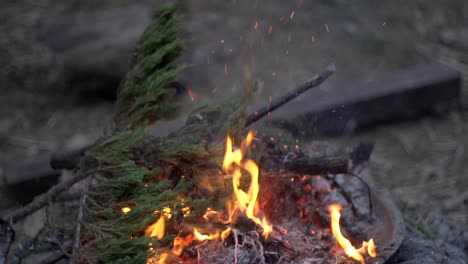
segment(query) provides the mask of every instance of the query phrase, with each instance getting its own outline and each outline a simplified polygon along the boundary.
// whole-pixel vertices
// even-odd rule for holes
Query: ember
[[[297,263],[305,263],[320,256],[320,263],[329,263],[326,255],[339,256],[341,252],[334,247],[335,240],[348,257],[364,264],[366,257],[377,257],[373,239],[363,243],[361,248],[356,249],[348,239],[341,232],[340,221],[342,205],[336,203],[329,206],[330,222],[324,205],[329,204],[332,200],[344,202],[337,198],[332,185],[326,177],[291,174],[280,175],[276,172],[264,172],[260,182],[260,167],[251,159],[254,136],[254,132],[249,132],[237,149],[234,145],[232,137],[228,137],[222,166],[226,174],[214,177],[229,179],[232,185],[232,196],[226,202],[222,199],[218,201],[225,204],[225,210],[215,210],[207,207],[199,223],[188,226],[174,238],[171,252],[157,253],[159,249],[150,244],[149,251],[156,255],[148,259],[147,263],[172,263],[172,258],[179,262],[195,258],[194,250],[199,263],[279,263],[280,259],[287,260]],[[160,215],[159,219],[146,229],[145,236],[161,239],[165,236],[165,222],[172,217],[172,210],[167,207],[160,211],[155,211],[155,215]],[[201,181],[213,193],[213,187],[204,177]],[[264,186],[265,190],[261,193],[260,186]],[[300,253],[291,253],[296,250],[304,251]],[[186,209],[184,217],[191,212]],[[269,220],[276,222],[274,227]]]

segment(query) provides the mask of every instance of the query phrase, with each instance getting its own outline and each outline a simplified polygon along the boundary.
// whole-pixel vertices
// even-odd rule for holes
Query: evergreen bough
[[[145,134],[145,126],[159,120],[172,118],[180,106],[172,102],[176,91],[170,85],[185,66],[176,65],[175,61],[183,51],[183,42],[178,39],[179,28],[181,19],[176,13],[178,5],[165,5],[155,16],[153,23],[147,28],[138,42],[132,60],[132,67],[119,88],[114,119],[117,127],[115,134],[90,150],[82,160],[80,166],[81,170],[95,170],[92,188],[87,191],[87,201],[84,207],[83,230],[79,238],[84,245],[81,250],[74,251],[75,258],[92,263],[144,263],[156,253],[148,251],[150,243],[161,252],[170,248],[170,244],[178,231],[174,226],[173,219],[166,219],[166,236],[161,239],[145,236],[145,229],[161,217],[164,208],[168,207],[174,212],[186,208],[190,208],[191,213],[182,219],[183,223],[195,223],[207,207],[216,207],[216,203],[192,192],[196,187],[196,179],[200,176],[202,171],[218,171],[222,152],[222,148],[219,140],[228,133],[240,135],[245,118],[243,112],[247,101],[245,98],[239,103],[226,102],[219,105],[201,106],[190,115],[185,126],[178,131],[164,138],[148,138]],[[125,214],[121,212],[121,207],[131,207],[131,211]],[[210,146],[207,142],[215,142]]]

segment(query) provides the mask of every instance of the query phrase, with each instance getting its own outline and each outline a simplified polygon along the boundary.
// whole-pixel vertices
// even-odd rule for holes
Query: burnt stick
[[[369,142],[361,142],[351,147],[346,151],[342,151],[333,155],[313,157],[301,152],[299,153],[274,150],[264,157],[262,161],[267,168],[274,169],[272,168],[281,169],[285,168],[292,172],[303,174],[353,174],[353,170],[358,166],[364,164],[368,161],[373,150],[374,144]]]
[[[270,113],[298,96],[314,87],[318,86],[335,72],[336,68],[335,64],[330,64],[320,73],[307,82],[299,86],[293,90],[288,92],[288,93],[281,97],[276,99],[270,103],[266,106],[262,107],[255,112],[249,115],[246,122],[245,127],[247,127]]]
[[[351,164],[350,159],[346,156],[332,156],[316,157],[312,158],[304,155],[283,163],[286,168],[291,172],[313,174],[329,174],[348,173],[351,168]]]

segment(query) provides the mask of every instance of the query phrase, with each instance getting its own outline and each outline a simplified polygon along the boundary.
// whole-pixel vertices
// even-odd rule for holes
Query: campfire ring
[[[398,250],[405,236],[406,228],[404,220],[401,213],[389,191],[371,184],[371,197],[373,205],[374,214],[380,221],[379,225],[373,235],[378,246],[378,256],[367,263],[384,263],[390,259]]]

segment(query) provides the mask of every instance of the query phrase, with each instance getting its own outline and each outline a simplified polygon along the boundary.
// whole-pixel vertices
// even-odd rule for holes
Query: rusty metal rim
[[[371,197],[374,207],[374,213],[378,219],[380,219],[382,225],[378,232],[374,235],[380,240],[380,244],[377,249],[378,257],[368,261],[368,263],[384,263],[390,259],[397,251],[401,245],[405,236],[406,230],[406,225],[400,210],[390,192],[384,188],[375,186],[370,184],[371,192]]]

